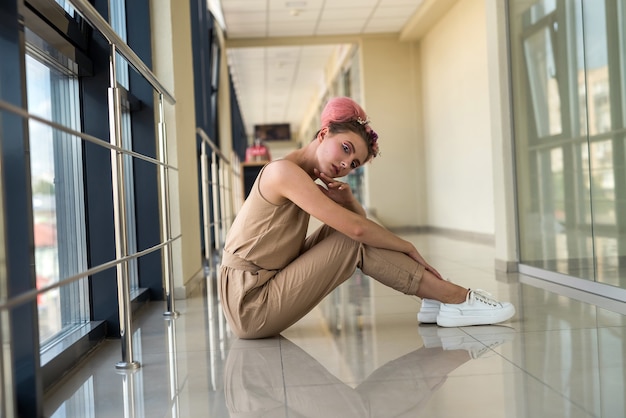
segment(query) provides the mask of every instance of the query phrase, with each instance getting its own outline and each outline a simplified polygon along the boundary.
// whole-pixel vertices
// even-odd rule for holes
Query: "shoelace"
[[[476,289],[474,290],[470,289],[467,294],[466,300],[469,304],[473,304],[477,301],[495,307],[501,304],[495,299],[494,299],[490,293],[480,289]]]

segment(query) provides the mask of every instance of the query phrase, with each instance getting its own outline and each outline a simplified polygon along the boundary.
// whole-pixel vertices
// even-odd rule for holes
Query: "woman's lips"
[[[338,175],[340,171],[338,167],[336,167],[333,163],[332,167],[334,171],[334,174],[337,176]]]

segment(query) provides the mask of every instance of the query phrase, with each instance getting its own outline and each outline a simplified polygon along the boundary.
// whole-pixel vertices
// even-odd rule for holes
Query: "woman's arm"
[[[272,203],[279,204],[288,199],[325,224],[355,240],[374,247],[403,252],[433,272],[436,276],[441,277],[439,273],[426,262],[412,243],[401,238],[374,222],[366,218],[363,213],[356,213],[340,205],[327,196],[310,177],[299,166],[288,160],[281,160],[268,165],[263,172],[260,185],[263,196]]]
[[[326,185],[326,188],[320,186],[320,190],[329,198],[340,205],[362,216],[367,217],[366,211],[364,209],[353,194],[349,185],[345,183],[337,181],[323,173],[321,173],[315,168],[315,173],[319,179],[323,181]]]

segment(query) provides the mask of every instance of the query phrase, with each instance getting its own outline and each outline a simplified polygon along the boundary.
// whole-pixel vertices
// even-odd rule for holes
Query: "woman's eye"
[[[351,168],[354,169],[358,167],[358,164],[356,162],[352,162],[351,164]]]
[[[342,146],[344,151],[347,153],[349,153],[350,149],[349,149],[348,145],[344,144]]]

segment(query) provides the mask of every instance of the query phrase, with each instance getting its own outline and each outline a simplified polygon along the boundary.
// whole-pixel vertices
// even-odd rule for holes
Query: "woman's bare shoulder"
[[[302,170],[297,164],[292,161],[288,159],[277,159],[279,160],[274,160],[268,163],[265,167],[264,171],[271,170],[282,170],[297,169]]]
[[[266,199],[275,204],[282,204],[287,198],[287,188],[295,188],[293,187],[303,188],[310,187],[314,185],[312,180],[302,168],[292,161],[285,159],[273,161],[265,166],[261,178],[260,186],[262,194]]]
[[[285,159],[276,160],[266,165],[263,171],[263,177],[267,179],[270,178],[275,181],[284,181],[286,176],[298,179],[311,179],[302,168],[291,160]]]

